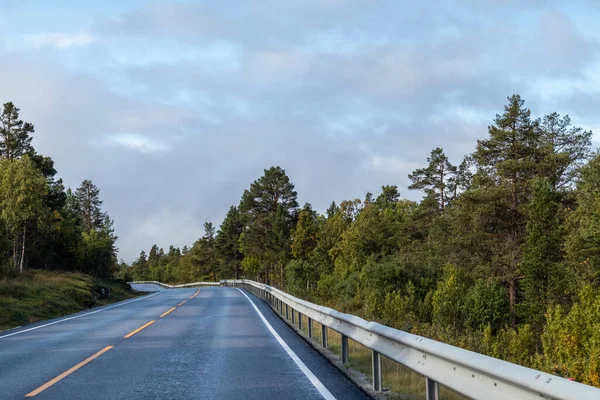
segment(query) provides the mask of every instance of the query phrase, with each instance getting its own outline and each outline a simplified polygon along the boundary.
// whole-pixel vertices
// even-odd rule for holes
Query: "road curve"
[[[144,297],[64,318],[0,333],[0,399],[22,399],[27,395],[37,399],[217,399],[365,399],[369,398],[348,381],[341,373],[300,338],[261,301],[248,293],[233,288],[215,287],[164,290],[156,285],[139,285],[136,289],[155,292]]]

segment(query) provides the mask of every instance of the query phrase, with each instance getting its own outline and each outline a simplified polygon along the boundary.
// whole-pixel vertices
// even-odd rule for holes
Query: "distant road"
[[[146,296],[63,318],[0,333],[0,399],[21,399],[26,396],[42,399],[207,399],[365,399],[369,398],[355,387],[338,371],[301,339],[261,301],[234,288],[216,287],[165,290],[155,285],[133,285],[136,290],[155,292]]]

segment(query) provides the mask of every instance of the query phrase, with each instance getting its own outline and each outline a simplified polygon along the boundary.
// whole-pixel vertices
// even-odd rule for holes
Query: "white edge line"
[[[324,399],[331,400],[337,400],[322,383],[303,362],[278,334],[266,319],[251,299],[239,288],[237,289],[246,297],[269,330],[279,343],[310,381],[319,392]]]
[[[164,292],[159,290],[159,292],[128,301],[87,313],[74,316],[62,319],[52,322],[34,327],[16,332],[0,336],[0,340],[1,339],[16,335],[46,327],[52,325],[71,320],[83,317],[94,314],[114,308],[118,307],[138,301],[150,298]]]

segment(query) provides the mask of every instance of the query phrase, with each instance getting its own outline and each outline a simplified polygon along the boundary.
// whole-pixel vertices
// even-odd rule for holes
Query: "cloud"
[[[79,46],[85,46],[97,41],[96,37],[84,31],[73,33],[65,33],[59,32],[49,33],[29,34],[24,37],[25,42],[31,47],[37,49],[44,47],[53,47],[57,49],[62,49]]]
[[[0,50],[0,74],[11,78],[0,80],[0,100],[12,100],[22,109],[22,119],[36,123],[35,148],[54,159],[60,175],[71,188],[90,178],[100,187],[105,209],[114,218],[120,256],[129,261],[156,242],[160,246],[191,244],[202,234],[202,223],[207,220],[219,225],[230,204],[237,204],[244,190],[271,165],[282,165],[296,185],[300,203],[309,202],[323,212],[332,201],[364,197],[365,192],[377,192],[382,185],[399,185],[402,194],[417,200],[422,194],[407,191],[408,173],[424,164],[432,148],[440,146],[456,164],[487,134],[487,127],[512,93],[520,93],[536,115],[554,111],[575,115],[585,110],[591,124],[597,124],[591,101],[597,90],[581,90],[597,84],[596,37],[587,37],[569,10],[520,2],[475,2],[471,0],[403,5],[394,0],[319,0],[261,1],[251,7],[235,0],[201,2],[160,1],[138,7],[122,1],[103,16],[87,15],[89,23],[71,28],[80,34],[49,34],[36,36],[27,49]],[[83,52],[41,51],[80,45]],[[49,32],[66,30],[59,19]],[[560,86],[561,90],[547,92],[540,89]]]
[[[109,136],[107,139],[107,144],[117,145],[121,146],[144,153],[162,153],[169,150],[168,146],[155,139],[134,133],[118,133]]]

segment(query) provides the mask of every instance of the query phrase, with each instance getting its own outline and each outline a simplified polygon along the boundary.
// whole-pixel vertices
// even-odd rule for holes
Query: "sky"
[[[101,189],[104,208],[114,220],[120,258],[129,262],[155,243],[162,247],[190,245],[201,236],[205,220],[219,226],[230,205],[237,205],[244,190],[274,164],[284,168],[296,187],[300,203],[308,202],[323,212],[331,202],[364,197],[366,192],[378,193],[382,185],[397,185],[403,196],[417,200],[423,195],[408,190],[408,174],[424,165],[431,150],[441,146],[455,164],[474,149],[477,139],[485,139],[488,127],[513,93],[520,94],[535,117],[551,113],[569,114],[576,125],[600,134],[600,31],[597,27],[600,5],[597,1],[489,0],[425,1],[375,0],[148,1],[0,0],[0,102],[13,101],[21,110],[21,118],[36,125],[33,145],[39,153],[52,157],[59,176],[73,189],[89,178]]]

